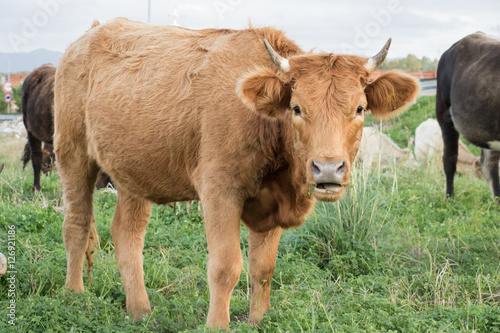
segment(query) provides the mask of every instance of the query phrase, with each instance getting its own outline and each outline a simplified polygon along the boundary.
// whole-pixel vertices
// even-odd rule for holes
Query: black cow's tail
[[[21,160],[23,163],[23,170],[24,170],[27,164],[30,161],[31,149],[28,141],[25,145],[22,157],[21,156]]]

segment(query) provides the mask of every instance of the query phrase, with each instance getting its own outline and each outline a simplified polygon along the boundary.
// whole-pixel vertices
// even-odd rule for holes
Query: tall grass
[[[377,238],[382,232],[390,226],[391,219],[388,215],[378,211],[383,206],[387,212],[391,209],[397,193],[397,176],[395,172],[391,172],[384,177],[392,178],[393,185],[388,195],[386,188],[375,174],[364,172],[362,167],[355,167],[351,175],[351,183],[342,199],[334,203],[317,203],[314,211],[299,232],[289,235],[285,234],[284,242],[289,242],[295,244],[295,250],[307,253],[313,250],[317,255],[320,267],[330,268],[338,275],[347,276],[353,276],[366,273],[373,270],[373,263],[368,262],[376,256]]]

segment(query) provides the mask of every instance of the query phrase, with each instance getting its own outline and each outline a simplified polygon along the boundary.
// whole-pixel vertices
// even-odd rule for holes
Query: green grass
[[[456,197],[444,201],[445,180],[438,160],[424,165],[364,174],[354,172],[351,186],[342,200],[332,204],[319,203],[303,227],[283,233],[278,252],[277,266],[272,281],[271,310],[257,327],[247,322],[249,307],[249,277],[247,265],[247,230],[243,226],[241,243],[245,265],[231,301],[232,332],[500,332],[500,208],[490,196],[486,181],[456,175]],[[209,295],[206,274],[207,253],[203,218],[196,210],[189,215],[183,210],[174,212],[170,207],[154,206],[146,234],[144,254],[145,283],[153,310],[152,314],[139,321],[133,321],[125,311],[125,297],[109,231],[116,198],[113,192],[99,191],[95,197],[96,222],[101,239],[100,250],[95,256],[92,285],[81,295],[65,291],[66,258],[62,236],[61,194],[56,173],[42,178],[43,193],[33,195],[31,188],[33,178],[30,166],[23,171],[19,159],[23,145],[0,141],[0,159],[7,165],[0,178],[0,252],[7,252],[7,229],[14,224],[16,228],[16,327],[8,325],[8,274],[0,277],[0,332],[209,332],[204,325],[208,309]],[[430,110],[433,98],[424,97],[415,108],[415,122],[410,111],[392,124],[384,124],[388,130],[411,131]],[[83,282],[88,283],[85,270]]]

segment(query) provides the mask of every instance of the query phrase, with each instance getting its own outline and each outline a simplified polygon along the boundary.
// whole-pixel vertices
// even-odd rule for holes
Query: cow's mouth
[[[345,186],[342,185],[337,183],[318,183],[320,184],[316,184],[314,188],[315,192],[317,192],[323,194],[337,194],[341,192],[342,192],[345,187]]]
[[[312,192],[312,196],[316,199],[320,201],[327,202],[333,202],[338,200],[345,194],[346,185],[341,184],[337,183],[316,183]]]

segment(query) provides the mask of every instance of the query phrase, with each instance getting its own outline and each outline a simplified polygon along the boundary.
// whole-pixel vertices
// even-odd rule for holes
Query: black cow
[[[482,148],[481,157],[482,170],[488,182],[493,197],[500,197],[499,171],[500,145],[500,39],[480,32],[476,32],[462,39],[450,47],[442,56],[438,65],[437,78],[436,115],[442,131],[444,146],[443,163],[447,181],[446,196],[454,196],[454,175],[456,171],[459,135],[461,134],[469,141],[475,145]]]

